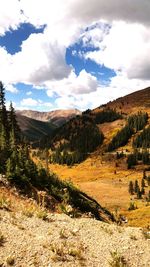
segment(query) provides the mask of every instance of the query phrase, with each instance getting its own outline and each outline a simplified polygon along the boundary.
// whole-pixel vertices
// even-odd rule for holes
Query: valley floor
[[[116,217],[120,214],[127,216],[129,226],[139,226],[146,227],[150,226],[150,205],[143,200],[138,200],[133,196],[128,193],[128,189],[129,181],[133,181],[138,180],[140,185],[143,174],[143,170],[127,170],[125,166],[121,165],[117,167],[115,165],[115,161],[104,161],[99,157],[96,156],[94,159],[93,155],[81,164],[71,167],[65,165],[51,164],[49,165],[49,169],[58,175],[61,179],[66,180],[72,181],[75,185],[98,201],[101,205],[105,207],[112,212],[113,212]],[[134,202],[138,209],[132,211],[128,211],[129,206],[131,202]],[[146,191],[150,190],[147,186]]]

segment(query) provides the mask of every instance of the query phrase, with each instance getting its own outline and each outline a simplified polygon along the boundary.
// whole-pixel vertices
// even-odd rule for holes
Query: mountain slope
[[[17,114],[23,115],[30,118],[41,121],[46,122],[52,122],[54,125],[59,126],[63,124],[69,120],[77,115],[79,115],[82,113],[79,110],[75,109],[72,109],[68,110],[58,110],[47,112],[38,112],[40,111],[27,110],[17,111]]]
[[[43,138],[48,135],[51,135],[54,130],[55,130],[56,126],[49,122],[44,122],[37,120],[32,119],[25,116],[23,116],[19,114],[17,114],[17,120],[22,133],[27,139],[29,141],[33,142]]]
[[[100,107],[93,110],[95,112],[97,112],[99,108],[107,107],[119,110],[128,114],[132,113],[130,112],[135,112],[139,110],[147,110],[149,113],[150,109],[150,87],[143,89],[130,94],[123,97],[117,99],[111,102],[109,102],[105,105],[100,106]]]

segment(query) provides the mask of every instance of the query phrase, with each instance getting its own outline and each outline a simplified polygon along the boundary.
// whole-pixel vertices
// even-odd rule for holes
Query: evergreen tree
[[[139,181],[135,180],[134,191],[136,194],[137,192],[139,187],[138,182]]]
[[[143,179],[146,179],[146,172],[144,168],[143,173]]]
[[[141,187],[144,188],[145,186],[145,182],[143,178],[142,177],[141,183]]]
[[[140,199],[142,198],[142,192],[140,191],[140,187],[138,185],[137,190],[137,198]]]
[[[6,108],[5,103],[5,90],[3,85],[1,81],[0,84],[0,150],[2,150],[6,148],[7,148],[8,144],[9,136],[8,121]]]
[[[128,189],[129,193],[129,194],[133,195],[134,193],[134,189],[133,182],[131,180],[129,183],[129,191]]]
[[[144,195],[145,194],[145,190],[143,186],[141,189],[141,195]]]
[[[144,130],[137,136],[133,142],[133,147],[138,147],[136,148],[141,147],[146,148],[150,148],[150,126],[146,127],[148,128],[144,128]]]
[[[10,147],[12,148],[18,144],[20,140],[20,138],[21,132],[17,122],[15,111],[13,107],[12,102],[10,104],[9,116],[8,114],[9,127],[10,137],[9,136]]]
[[[134,154],[129,154],[127,158],[127,161],[128,169],[131,169],[132,167],[132,166],[136,165],[137,161],[136,159],[136,155]]]
[[[133,129],[130,127],[128,126],[130,125],[127,125],[124,127],[119,131],[117,133],[113,138],[109,144],[108,145],[107,151],[112,151],[117,148],[122,146],[126,145],[129,139],[133,133]]]

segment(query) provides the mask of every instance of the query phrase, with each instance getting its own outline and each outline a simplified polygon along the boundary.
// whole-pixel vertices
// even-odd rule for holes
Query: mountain
[[[94,151],[99,144],[100,146],[104,138],[104,140],[102,148],[100,151],[103,152],[107,149],[106,146],[116,134],[118,130],[122,129],[126,132],[128,128],[123,129],[127,122],[129,115],[131,116],[133,113],[133,118],[130,118],[130,122],[134,120],[134,124],[139,124],[141,119],[143,126],[141,129],[144,128],[145,124],[149,125],[149,121],[145,116],[145,123],[144,120],[144,114],[147,112],[150,116],[150,88],[146,88],[146,89],[138,91],[109,103],[92,110],[87,110],[83,112],[80,116],[73,118],[69,121],[63,125],[57,130],[53,139],[51,143],[61,151],[63,151],[64,148],[71,151],[77,151],[83,153],[90,153]],[[132,136],[132,133],[129,133],[127,140]],[[126,144],[126,141],[122,141],[121,144]],[[138,114],[139,111],[144,113],[142,114]],[[122,147],[122,145],[117,145],[117,147]],[[135,135],[137,134],[135,130]],[[102,139],[102,134],[104,137]]]
[[[76,116],[81,114],[81,112],[80,111],[76,109],[63,110],[59,109],[61,110],[56,110],[48,112],[42,112],[30,110],[25,110],[19,111],[19,109],[16,113],[33,119],[45,122],[52,122],[54,125],[59,126],[60,126],[72,118]]]
[[[48,135],[51,135],[52,133],[56,128],[56,126],[50,122],[45,122],[29,118],[25,116],[21,115],[17,113],[17,119],[19,126],[21,130],[21,131],[28,141],[33,142],[37,141],[43,138]]]
[[[145,204],[150,202],[150,198],[149,194],[150,188],[150,87],[149,87],[113,101],[92,110],[87,110],[80,115],[66,123],[56,131],[51,143],[50,158],[50,169],[58,175],[62,179],[69,179],[81,189],[101,203],[113,212],[127,216],[130,226],[148,226],[150,218],[150,209],[149,212]],[[145,193],[143,195],[129,194],[129,184],[131,181],[134,185],[137,179],[140,191]],[[143,190],[142,183],[143,176],[145,180],[145,186]],[[130,210],[132,204],[133,211]]]

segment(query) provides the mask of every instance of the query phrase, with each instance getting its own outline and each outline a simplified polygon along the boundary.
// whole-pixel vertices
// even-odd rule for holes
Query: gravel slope
[[[70,267],[84,266],[91,267],[107,267],[111,266],[148,267],[150,266],[150,239],[144,236],[142,228],[135,228],[119,226],[112,224],[107,224],[88,218],[73,219],[63,214],[48,214],[48,219],[45,221],[36,217],[35,213],[33,217],[27,217],[21,212],[12,212],[1,209],[0,212],[0,266],[6,266],[27,267],[31,266],[48,267],[55,267],[59,266]],[[109,261],[113,263],[114,257],[110,254],[116,250],[116,257],[121,259],[124,265],[110,265]]]

